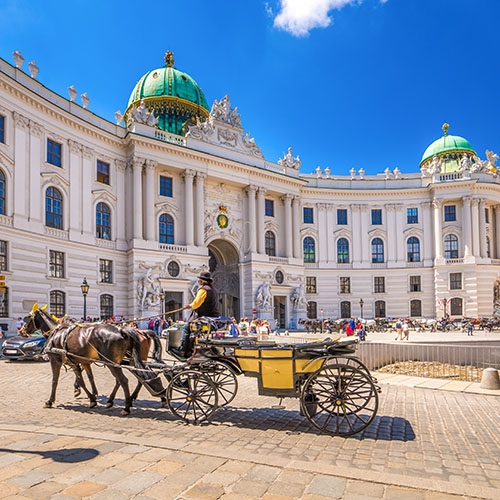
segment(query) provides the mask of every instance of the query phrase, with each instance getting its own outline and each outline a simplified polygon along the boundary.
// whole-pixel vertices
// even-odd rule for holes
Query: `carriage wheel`
[[[225,364],[217,361],[210,362],[199,365],[199,367],[205,375],[207,375],[214,383],[217,389],[218,395],[218,404],[220,407],[228,405],[235,398],[238,388],[238,383],[236,374]],[[197,369],[194,366],[192,368]]]
[[[349,436],[362,431],[371,423],[377,413],[378,405],[378,394],[369,374],[354,366],[339,363],[332,365],[325,365],[309,377],[303,386],[300,401],[302,414],[306,416],[311,423],[322,432],[338,436]]]
[[[343,364],[355,367],[364,372],[370,377],[374,384],[376,384],[377,380],[371,373],[368,367],[358,358],[354,356],[334,356],[327,359],[325,363],[326,365]]]
[[[216,385],[209,377],[198,370],[187,369],[175,374],[172,378],[167,388],[167,397],[168,405],[173,414],[180,419],[188,423],[198,424],[210,419],[213,415],[218,405],[218,393]]]

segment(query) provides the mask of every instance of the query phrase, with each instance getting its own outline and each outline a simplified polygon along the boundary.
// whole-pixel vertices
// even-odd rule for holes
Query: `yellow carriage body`
[[[241,347],[235,349],[234,354],[242,371],[248,376],[254,376],[258,378],[259,394],[277,396],[296,396],[300,389],[298,381],[305,379],[307,375],[316,371],[323,366],[325,359],[303,356],[299,356],[292,346],[279,347],[275,346],[262,346],[249,348]]]

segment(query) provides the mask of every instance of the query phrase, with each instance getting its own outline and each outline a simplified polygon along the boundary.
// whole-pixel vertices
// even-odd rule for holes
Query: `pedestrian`
[[[469,336],[473,336],[473,325],[471,321],[470,320],[467,324],[467,335]]]
[[[402,327],[403,325],[401,319],[398,319],[395,325],[397,335],[395,339],[396,340],[402,340]]]
[[[25,323],[22,317],[18,317],[16,324],[17,330],[20,331],[25,325]]]
[[[275,318],[275,335],[280,335],[280,322],[278,318]]]
[[[407,321],[406,320],[403,322],[402,329],[403,340],[409,340],[409,326]]]
[[[249,324],[248,318],[245,317],[240,319],[239,328],[242,336],[248,336]]]

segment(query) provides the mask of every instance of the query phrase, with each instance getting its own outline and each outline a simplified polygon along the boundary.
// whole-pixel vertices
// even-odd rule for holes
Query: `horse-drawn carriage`
[[[109,353],[100,353],[97,336],[90,342],[98,357],[87,358],[80,353],[71,353],[69,338],[61,345],[51,347],[51,336],[60,329],[55,325],[49,333],[47,355],[56,366],[66,362],[80,370],[80,380],[83,384],[80,365],[98,360],[109,367],[115,375],[124,368],[131,371],[153,396],[160,397],[176,417],[190,423],[199,423],[209,420],[218,408],[229,404],[236,395],[238,387],[237,375],[256,377],[259,395],[299,398],[300,404],[300,413],[321,431],[332,435],[347,436],[360,432],[368,426],[376,416],[380,389],[366,367],[354,354],[358,339],[326,339],[320,342],[288,343],[265,342],[246,337],[232,338],[220,337],[220,327],[225,330],[224,324],[209,318],[199,318],[190,323],[191,349],[187,358],[181,358],[175,352],[180,340],[179,332],[171,332],[166,348],[170,360],[143,361],[137,352],[133,357],[133,366],[125,366],[116,358],[113,362],[109,357]],[[124,389],[127,404],[127,390],[122,384],[123,378],[118,376],[117,381]],[[85,329],[89,325],[80,325],[72,328],[68,335],[80,328]],[[56,395],[53,381],[52,401]],[[167,382],[165,388],[162,383],[162,374]],[[32,315],[42,314],[32,311]],[[126,330],[125,337],[131,333]]]

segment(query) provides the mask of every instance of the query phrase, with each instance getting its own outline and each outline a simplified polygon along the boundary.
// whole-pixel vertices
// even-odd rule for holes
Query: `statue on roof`
[[[149,111],[145,104],[145,100],[141,100],[140,104],[132,108],[128,113],[127,120],[130,125],[134,123],[138,123],[147,125],[152,127],[156,126],[158,122],[158,118],[155,116],[153,111]]]
[[[210,116],[214,118],[215,120],[223,122],[233,126],[241,128],[241,119],[237,108],[232,109],[228,95],[226,95],[220,100],[222,101],[215,100],[212,106]]]
[[[293,151],[291,147],[289,147],[287,153],[284,153],[284,157],[278,160],[278,165],[282,166],[283,167],[293,168],[298,170],[299,169],[301,165],[301,161],[299,157],[300,156],[294,157],[293,155]]]

